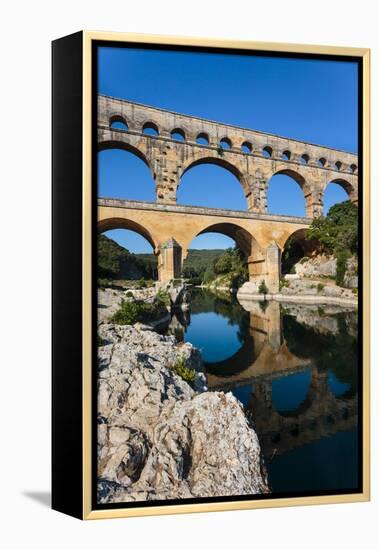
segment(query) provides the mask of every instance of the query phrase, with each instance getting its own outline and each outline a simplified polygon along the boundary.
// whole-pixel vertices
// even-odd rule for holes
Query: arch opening
[[[225,286],[238,287],[248,280],[248,267],[247,260],[258,248],[256,241],[244,228],[232,223],[222,223],[209,226],[198,233],[189,243],[187,256],[183,263],[183,275],[196,284],[207,284],[217,278],[225,280]]]
[[[130,220],[111,218],[99,221],[98,226],[98,275],[100,286],[128,286],[128,282],[137,280],[142,281],[158,279],[158,271],[157,258],[155,254],[155,245],[148,231],[140,225]]]
[[[326,215],[331,207],[339,203],[344,202],[349,199],[353,190],[351,185],[347,181],[337,179],[332,181],[327,184],[324,191],[323,210],[323,214]]]
[[[263,157],[267,158],[271,158],[273,153],[273,149],[269,146],[266,146],[262,148],[262,153]]]
[[[132,200],[155,201],[155,183],[153,179],[146,159],[141,152],[127,144],[122,144],[119,142],[107,142],[100,144],[97,161],[98,163],[98,196],[101,197]]]
[[[301,155],[300,159],[300,163],[304,165],[307,165],[308,164],[310,159],[309,155],[305,153],[306,154]]]
[[[200,145],[205,145],[205,146],[209,145],[209,138],[208,134],[204,133],[199,133],[196,139],[196,143]]]
[[[282,159],[288,161],[291,159],[291,152],[288,150],[284,150],[286,151],[283,151],[282,155]]]
[[[125,118],[120,115],[115,115],[110,117],[109,123],[109,127],[112,129],[128,131],[129,129],[128,125]]]
[[[142,128],[142,133],[146,135],[154,136],[158,136],[159,135],[159,131],[158,126],[154,123],[149,121],[144,124]]]
[[[182,129],[178,128],[176,128],[171,131],[171,138],[176,141],[185,141],[186,137],[185,138],[185,133]]]
[[[177,195],[177,204],[202,206],[212,208],[221,208],[239,210],[247,210],[247,202],[244,190],[245,188],[242,176],[235,167],[223,159],[213,158],[204,158],[194,162],[184,170],[179,185]]]
[[[322,157],[318,159],[317,164],[320,167],[325,167],[325,166],[327,162],[326,158]]]
[[[241,151],[248,154],[251,154],[253,148],[251,143],[247,141],[246,141],[242,143],[241,147]]]
[[[288,274],[296,274],[296,265],[305,261],[304,258],[309,258],[317,248],[317,243],[306,238],[307,229],[300,229],[294,232],[287,240],[283,248],[281,258],[281,275],[284,276]]]
[[[226,137],[225,137],[220,140],[219,145],[222,149],[226,150],[230,150],[232,147],[232,143],[230,139]]]
[[[305,180],[300,174],[292,170],[280,170],[273,175],[268,182],[267,197],[267,206],[268,212],[272,214],[304,217],[306,214],[306,202],[304,194]]]

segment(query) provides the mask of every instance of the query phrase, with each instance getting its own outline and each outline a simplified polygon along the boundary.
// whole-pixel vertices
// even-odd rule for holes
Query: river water
[[[319,306],[280,304],[276,302],[248,302],[241,305],[234,296],[226,294],[216,294],[195,288],[192,292],[191,313],[174,315],[169,330],[178,338],[190,342],[202,351],[210,391],[231,391],[243,405],[247,419],[258,434],[272,493],[304,493],[330,491],[350,491],[358,488],[358,433],[357,422],[358,406],[357,313],[332,306]]]

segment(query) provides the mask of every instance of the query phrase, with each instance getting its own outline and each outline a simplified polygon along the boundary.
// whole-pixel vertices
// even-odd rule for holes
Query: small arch
[[[323,157],[322,157],[318,159],[317,164],[320,167],[325,167],[326,163],[327,163],[327,159]]]
[[[109,127],[112,129],[128,131],[129,130],[128,125],[125,118],[120,115],[114,115],[110,117],[109,122]]]
[[[307,165],[309,162],[310,158],[308,154],[307,153],[303,153],[305,154],[301,155],[300,159],[300,163],[304,165]]]
[[[232,143],[230,139],[226,137],[225,137],[220,140],[219,145],[222,149],[229,150],[231,149],[232,145]]]
[[[251,154],[252,150],[252,144],[250,142],[246,141],[242,143],[241,147],[241,151],[245,153]]]
[[[185,133],[182,129],[178,128],[176,128],[171,131],[171,138],[176,141],[185,141],[186,137],[185,138]]]
[[[150,121],[149,121],[145,123],[144,124],[142,128],[142,133],[146,135],[157,136],[159,135],[159,131],[158,126],[154,123]]]
[[[196,138],[196,143],[200,145],[203,145],[208,146],[209,144],[209,135],[206,133],[199,133],[197,137]]]
[[[340,171],[342,167],[342,162],[340,161],[336,161],[334,165],[337,170]]]
[[[273,153],[273,149],[269,146],[268,145],[262,148],[262,153],[263,157],[267,158],[271,158]]]
[[[355,173],[357,170],[357,166],[356,164],[352,164],[351,163],[350,168],[351,173]]]
[[[282,152],[282,159],[288,161],[291,159],[291,152],[288,150],[286,150]]]

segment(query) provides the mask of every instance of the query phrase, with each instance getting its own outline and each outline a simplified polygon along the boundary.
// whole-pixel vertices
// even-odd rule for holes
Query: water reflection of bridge
[[[223,361],[207,365],[208,389],[226,391],[251,385],[251,393],[246,408],[246,414],[258,433],[264,454],[268,458],[342,431],[350,430],[357,425],[357,395],[354,389],[339,397],[334,394],[328,380],[328,371],[318,367],[312,356],[300,357],[292,352],[283,336],[282,315],[279,303],[271,302],[264,305],[251,301],[248,305],[250,319],[247,333],[243,344],[236,354]],[[272,395],[272,388],[274,380],[307,370],[311,378],[303,399],[296,409],[286,412],[276,410]],[[333,330],[335,316],[325,316],[320,327],[320,319],[316,318],[318,331]],[[295,315],[304,323],[304,311],[300,309]]]

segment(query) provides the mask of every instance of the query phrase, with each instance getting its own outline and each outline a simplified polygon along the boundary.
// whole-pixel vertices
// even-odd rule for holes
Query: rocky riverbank
[[[251,494],[269,493],[266,476],[262,471],[260,447],[256,433],[248,424],[242,406],[232,394],[206,391],[206,381],[199,352],[189,343],[177,344],[173,337],[165,337],[143,327],[121,326],[105,323],[99,325],[98,398],[98,500],[103,503]]]

